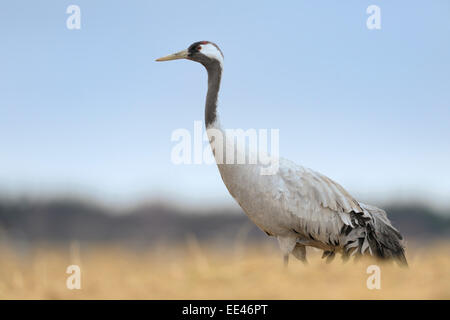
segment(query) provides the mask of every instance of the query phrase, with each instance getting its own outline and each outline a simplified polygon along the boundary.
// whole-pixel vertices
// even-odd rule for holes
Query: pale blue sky
[[[232,203],[215,166],[173,165],[170,160],[172,130],[179,128],[192,129],[194,120],[202,120],[207,75],[200,65],[187,61],[155,63],[157,57],[183,49],[197,40],[212,40],[220,46],[225,56],[225,70],[219,107],[222,123],[229,128],[280,128],[280,152],[282,156],[326,174],[340,183],[356,196],[378,202],[400,200],[412,197],[430,199],[441,205],[450,205],[450,1],[289,1],[138,1],[44,0],[40,1],[1,1],[0,8],[0,189],[5,194],[58,194],[71,192],[122,202],[162,196],[178,197],[195,205],[206,199],[209,203]],[[368,30],[366,8],[373,3],[381,7],[382,30]],[[66,9],[71,3],[81,7],[81,30],[68,30]]]

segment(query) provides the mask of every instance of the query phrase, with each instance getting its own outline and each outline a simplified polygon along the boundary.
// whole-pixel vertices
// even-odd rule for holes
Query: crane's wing
[[[294,219],[293,223],[296,231],[317,240],[328,242],[333,239],[337,240],[343,231],[342,229],[347,226],[352,229],[359,225],[364,225],[364,220],[370,219],[369,215],[351,195],[341,186],[329,178],[319,173],[307,168],[305,168],[285,159],[280,159],[280,166],[278,174],[282,183],[274,196],[279,201],[282,208],[293,215]]]
[[[393,258],[403,265],[407,265],[401,234],[392,225],[384,211],[376,207],[360,203],[353,198],[342,186],[325,176],[310,169],[305,168],[283,159],[280,163],[278,175],[279,181],[279,189],[275,191],[274,198],[278,200],[283,212],[287,212],[286,225],[306,239],[332,246],[341,246],[346,256],[357,253],[363,254],[367,251],[380,258]]]

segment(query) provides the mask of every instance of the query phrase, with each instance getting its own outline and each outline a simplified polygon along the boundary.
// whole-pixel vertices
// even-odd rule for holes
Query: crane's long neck
[[[218,94],[219,92],[222,73],[222,68],[220,63],[216,62],[211,64],[206,67],[208,74],[208,89],[206,98],[205,109],[205,125],[207,129],[218,125],[217,120],[217,112]]]
[[[220,63],[217,62],[206,66],[208,73],[208,89],[205,106],[205,124],[212,151],[223,180],[227,165],[225,165],[226,154],[228,150],[226,146],[227,140],[226,135],[219,122],[217,112],[218,96],[222,73],[222,67]],[[234,154],[234,148],[231,152]],[[218,136],[217,134],[221,132]]]

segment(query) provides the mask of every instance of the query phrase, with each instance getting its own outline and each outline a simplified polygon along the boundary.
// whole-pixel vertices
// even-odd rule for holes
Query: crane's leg
[[[293,250],[296,244],[296,238],[292,237],[287,237],[277,236],[280,248],[283,254],[283,258],[284,264],[287,267],[289,259],[289,255]]]
[[[288,266],[289,258],[289,254],[284,254],[283,258],[284,264],[285,268],[286,267]]]
[[[297,243],[292,252],[292,253],[297,259],[301,261],[305,264],[308,264],[308,262],[306,258],[306,246],[305,246],[301,244]]]

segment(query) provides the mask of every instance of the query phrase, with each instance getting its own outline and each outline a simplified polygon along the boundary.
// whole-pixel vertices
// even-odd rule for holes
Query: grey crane
[[[262,230],[268,235],[276,237],[283,254],[285,264],[288,265],[289,254],[306,263],[306,247],[310,246],[323,250],[323,256],[329,263],[337,253],[341,253],[344,260],[352,256],[371,255],[384,260],[395,260],[401,265],[407,265],[402,237],[398,230],[392,225],[384,210],[357,201],[340,185],[329,178],[308,168],[303,167],[283,158],[279,158],[279,168],[275,174],[261,175],[262,163],[228,164],[217,160],[217,153],[226,153],[227,139],[224,143],[217,143],[217,132],[223,133],[226,139],[226,132],[220,124],[218,118],[217,105],[224,61],[223,53],[216,44],[208,41],[200,41],[192,44],[185,50],[155,60],[164,61],[180,59],[186,59],[200,63],[205,67],[208,75],[208,87],[205,106],[205,123],[213,152],[216,157],[217,165],[223,181],[232,197],[236,200],[248,217]],[[242,150],[232,149],[233,154]]]

